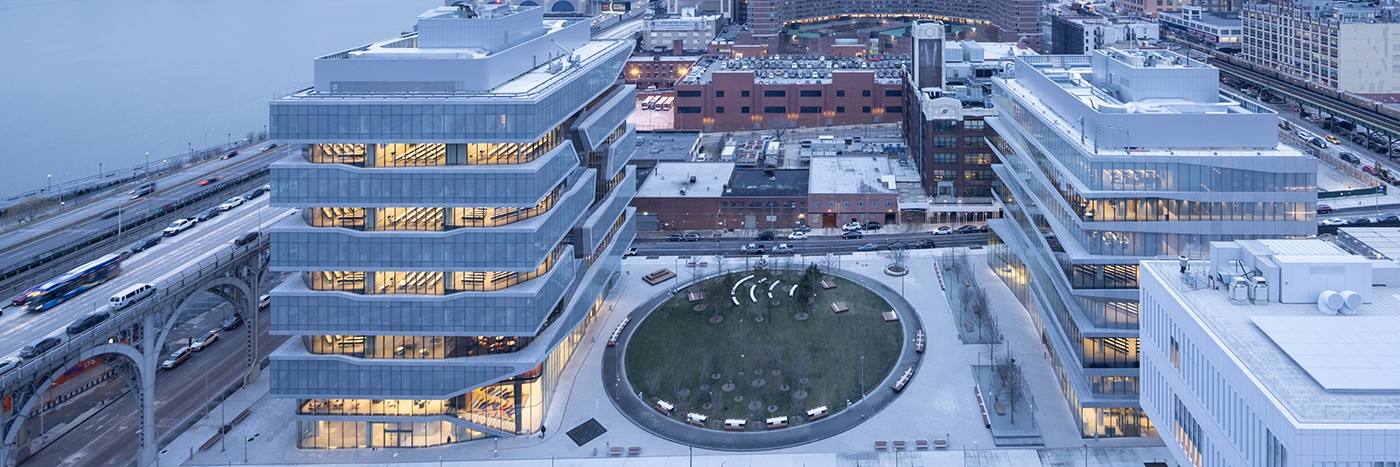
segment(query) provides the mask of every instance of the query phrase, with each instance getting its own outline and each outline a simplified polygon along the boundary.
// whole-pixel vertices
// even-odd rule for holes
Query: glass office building
[[[994,132],[988,139],[1000,163],[992,167],[1004,184],[994,193],[1005,208],[1006,218],[992,220],[990,263],[1029,311],[1084,437],[1144,436],[1153,432],[1139,405],[1139,359],[1138,262],[1143,259],[1205,256],[1210,242],[1275,237],[1315,236],[1316,160],[1278,142],[1276,113],[1219,89],[1218,70],[1169,51],[1107,49],[1088,55],[1018,56],[1011,74],[993,79],[996,116],[985,119]]]
[[[539,432],[565,366],[616,279],[622,256],[635,235],[634,214],[628,206],[635,191],[635,172],[627,163],[635,147],[635,127],[625,122],[635,103],[635,89],[617,79],[633,45],[630,41],[592,40],[587,18],[545,18],[541,7],[459,2],[422,13],[415,32],[316,59],[314,87],[273,100],[270,105],[271,138],[302,146],[301,152],[271,165],[272,205],[300,210],[271,229],[272,270],[294,274],[272,292],[272,334],[296,336],[271,356],[271,394],[294,401],[302,448],[423,447]]]

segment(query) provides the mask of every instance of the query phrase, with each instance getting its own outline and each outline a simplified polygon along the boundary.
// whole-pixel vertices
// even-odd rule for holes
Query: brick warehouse
[[[839,125],[854,125],[901,121],[904,110],[904,88],[900,77],[909,62],[906,56],[880,56],[864,58],[852,57],[805,59],[786,57],[724,59],[706,58],[695,64],[685,78],[676,83],[676,129],[695,131],[732,131]]]

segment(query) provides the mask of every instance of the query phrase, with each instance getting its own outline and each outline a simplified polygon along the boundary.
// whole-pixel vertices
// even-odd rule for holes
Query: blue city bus
[[[23,294],[12,299],[15,305],[25,305],[28,311],[40,311],[53,308],[65,301],[76,296],[113,278],[120,274],[120,267],[123,257],[119,254],[110,254],[74,269],[52,280],[28,290]]]

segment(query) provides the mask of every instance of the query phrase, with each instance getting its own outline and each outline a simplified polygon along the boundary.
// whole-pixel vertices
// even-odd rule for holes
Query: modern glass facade
[[[1203,256],[1212,241],[1314,235],[1316,162],[1272,138],[1276,130],[1260,123],[1275,116],[1219,92],[1217,71],[1172,53],[1109,50],[1089,56],[1045,56],[1018,58],[1013,74],[993,79],[993,101],[999,114],[986,120],[993,132],[986,140],[999,162],[992,167],[1004,184],[992,193],[1005,206],[1006,218],[989,221],[993,234],[989,263],[1030,313],[1084,437],[1144,436],[1155,431],[1139,407],[1138,260],[1158,257]],[[1214,119],[1219,126],[1212,131],[1173,132],[1174,138],[1160,138],[1166,127],[1206,128],[1201,119]],[[1240,128],[1258,128],[1264,136]]]
[[[368,63],[317,67],[317,82],[360,84],[305,90],[271,102],[271,137],[303,146],[302,153],[272,164],[272,204],[302,211],[272,227],[273,269],[296,273],[273,290],[272,334],[298,336],[272,354],[272,395],[295,400],[301,448],[423,447],[538,432],[560,375],[616,279],[622,256],[635,235],[633,212],[627,207],[635,190],[635,172],[627,165],[635,130],[624,122],[635,101],[635,88],[616,81],[632,45],[624,41],[577,40],[575,21],[544,23],[539,7],[480,4],[473,16],[451,6],[432,9],[418,20],[433,22],[416,36],[394,39],[319,59]],[[402,90],[436,88],[413,83],[420,70],[426,82],[489,58],[492,68],[505,62],[526,71],[485,91],[437,92],[430,96]],[[534,15],[538,22],[503,41],[475,33]],[[536,56],[528,51],[571,49],[563,55]],[[426,44],[476,52],[443,54]],[[393,77],[376,89],[374,80],[356,73]]]

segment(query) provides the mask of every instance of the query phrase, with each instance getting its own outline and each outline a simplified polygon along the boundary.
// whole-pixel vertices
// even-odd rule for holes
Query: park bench
[[[607,347],[611,347],[615,346],[621,334],[624,329],[630,322],[630,316],[624,318],[610,336],[607,343]]]
[[[849,311],[849,309],[844,301],[840,301],[831,303],[831,308],[834,314],[839,314],[844,312]]]
[[[912,378],[914,371],[913,367],[909,367],[894,384],[892,388],[894,392],[899,392],[909,383]]]
[[[990,428],[991,423],[983,397],[980,391],[980,388],[974,385],[975,395],[981,412],[985,427]]]
[[[948,441],[945,439],[934,439],[933,444],[934,449],[948,449],[949,445]]]
[[[836,284],[829,279],[824,279],[820,282],[821,286],[824,290],[828,290],[836,288]]]
[[[635,456],[640,455],[641,451],[641,447],[637,446],[630,446],[632,447],[628,447],[627,451],[629,456]]]
[[[670,415],[675,407],[671,404],[666,401],[662,400],[658,400],[655,405],[656,410],[664,415]]]
[[[676,274],[668,269],[663,268],[648,274],[643,277],[644,281],[651,285],[656,285],[676,277]]]
[[[892,310],[891,311],[883,312],[882,317],[885,322],[894,322],[899,320],[897,313]]]
[[[874,442],[874,446],[875,450],[882,451],[888,449],[888,442],[883,440],[878,440]]]
[[[726,419],[724,422],[724,430],[729,431],[744,431],[745,429],[746,421],[741,419]]]
[[[919,329],[916,334],[915,341],[915,349],[916,353],[923,353],[925,346],[925,338],[922,329]]]
[[[929,441],[925,439],[918,439],[914,442],[916,450],[927,450],[929,446]]]
[[[821,406],[816,408],[808,410],[806,413],[809,422],[814,421],[829,415],[829,409],[825,406]]]
[[[902,450],[906,449],[906,442],[903,440],[897,440],[893,441],[893,446],[895,450]]]
[[[769,418],[766,421],[766,429],[770,430],[775,429],[785,428],[789,425],[788,421],[788,417],[784,416],[779,417]]]
[[[617,446],[619,447],[611,447],[609,450],[609,456],[621,456],[623,453],[623,447]]]

